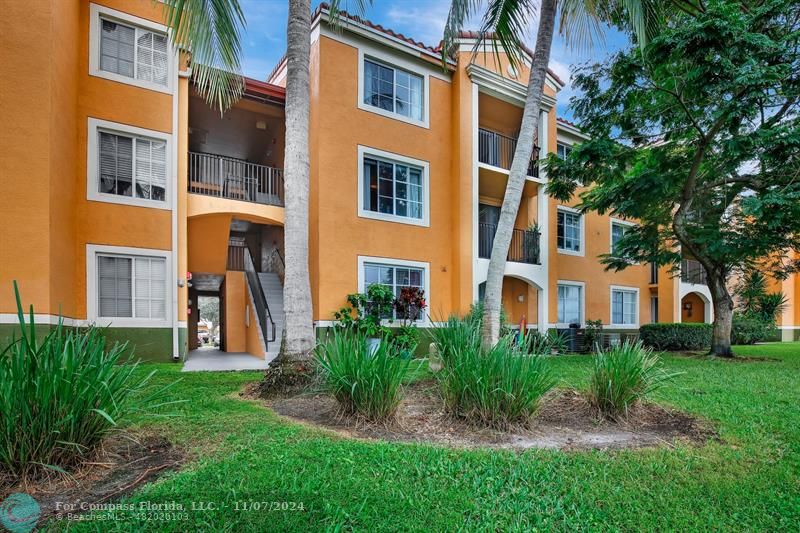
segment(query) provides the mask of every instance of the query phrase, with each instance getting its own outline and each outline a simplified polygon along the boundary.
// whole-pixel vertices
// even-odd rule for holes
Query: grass
[[[327,388],[345,412],[362,416],[373,421],[389,420],[393,417],[403,396],[402,384],[410,365],[410,360],[400,357],[399,349],[394,343],[386,340],[380,343],[372,353],[367,349],[365,336],[348,332],[339,332],[335,331],[317,347],[315,357],[322,371],[323,378]]]
[[[451,317],[446,325],[435,328],[436,345],[442,356],[443,367],[437,375],[445,408],[452,415],[471,420],[482,425],[502,428],[517,424],[527,424],[538,409],[541,398],[556,384],[549,369],[549,359],[541,356],[527,354],[527,350],[518,346],[512,336],[503,336],[496,345],[487,350],[481,348],[478,328],[470,322],[457,320]]]
[[[365,531],[427,530],[687,530],[796,530],[800,515],[800,343],[737,347],[738,355],[774,357],[780,361],[734,362],[666,355],[662,360],[666,371],[685,373],[654,393],[657,401],[701,415],[714,423],[725,442],[703,446],[615,452],[592,452],[455,450],[424,445],[354,441],[285,421],[255,402],[241,400],[236,394],[244,384],[260,379],[260,373],[183,374],[183,380],[170,391],[174,398],[191,400],[176,407],[184,416],[166,421],[137,419],[134,426],[164,433],[197,456],[185,469],[144,487],[124,502],[178,502],[190,508],[192,502],[215,502],[216,510],[188,511],[188,521],[128,521],[71,523],[70,530],[169,531],[201,530],[232,531],[360,530]],[[562,386],[588,387],[590,356],[552,358],[552,367]],[[236,510],[236,501],[302,501],[305,511]],[[142,372],[158,369],[155,386],[173,381],[181,370],[176,364],[146,365]]]
[[[659,357],[649,348],[643,347],[640,342],[630,343],[626,341],[624,344],[600,350],[592,360],[592,369],[589,387],[589,399],[605,416],[616,419],[627,416],[629,408],[662,386],[666,380],[677,377],[673,374],[667,374],[660,368]]]

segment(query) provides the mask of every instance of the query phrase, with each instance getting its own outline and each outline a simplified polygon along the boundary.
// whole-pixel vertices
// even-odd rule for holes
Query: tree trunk
[[[314,343],[312,308],[308,263],[308,242],[309,238],[308,215],[309,180],[310,166],[309,160],[310,56],[310,0],[290,0],[287,33],[287,73],[285,119],[286,126],[284,171],[285,201],[285,274],[284,285],[285,337],[280,355],[283,360],[296,363],[308,360]]]
[[[724,274],[712,273],[707,270],[708,285],[712,296],[714,312],[714,316],[711,351],[710,354],[721,357],[734,357],[731,348],[732,315],[734,306],[733,301],[727,289],[727,280]]]
[[[500,330],[500,313],[502,302],[502,286],[507,256],[524,186],[527,178],[527,171],[533,148],[534,140],[539,124],[540,107],[549,60],[554,28],[556,9],[555,0],[542,0],[539,13],[539,23],[534,54],[532,61],[519,136],[513,159],[492,249],[486,284],[482,325],[482,342],[485,347],[490,347],[498,342]]]

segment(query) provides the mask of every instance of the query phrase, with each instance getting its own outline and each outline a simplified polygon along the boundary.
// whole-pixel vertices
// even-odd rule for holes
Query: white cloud
[[[406,27],[413,27],[413,33],[402,32],[407,37],[420,41],[429,46],[437,46],[441,40],[450,5],[449,1],[430,2],[423,6],[410,7],[406,5],[394,5],[385,13],[389,21],[389,25],[394,24]]]

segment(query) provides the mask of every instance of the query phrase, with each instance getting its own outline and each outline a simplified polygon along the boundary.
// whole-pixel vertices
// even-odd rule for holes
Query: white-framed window
[[[615,219],[610,219],[610,252],[613,254],[617,254],[617,244],[634,225],[634,223]]]
[[[582,325],[584,321],[584,293],[585,285],[581,282],[558,281],[557,288],[557,322],[559,326],[565,327],[571,324],[578,324]]]
[[[557,156],[562,159],[566,159],[569,155],[573,148],[569,145],[564,143],[558,142],[557,145]]]
[[[579,211],[565,206],[559,206],[557,210],[557,248],[560,253],[565,253],[575,255],[584,255],[583,238],[583,216]]]
[[[89,123],[87,150],[87,197],[92,200],[159,208],[170,209],[169,199],[171,192],[171,136],[161,132],[90,118]]]
[[[639,290],[636,288],[611,286],[611,325],[638,327],[639,319]]]
[[[370,285],[381,284],[391,287],[393,294],[398,298],[403,287],[415,287],[425,291],[426,304],[430,310],[430,272],[429,263],[424,262],[374,257],[358,256],[358,267],[359,291],[365,293]],[[420,320],[427,321],[427,316]]]
[[[172,80],[175,67],[175,51],[171,44],[167,29],[164,25],[96,4],[90,4],[90,75],[101,77],[112,80],[162,92],[171,93],[173,88]]]
[[[360,217],[424,226],[429,226],[429,166],[427,162],[410,158],[371,148],[358,146],[358,200],[359,204],[358,213]]]
[[[141,327],[168,324],[170,316],[170,271],[171,255],[167,251],[96,245],[87,245],[87,314],[89,320],[104,325],[112,324],[120,326]]]
[[[392,54],[370,49],[366,52],[359,47],[358,108],[425,128],[429,128],[429,75],[425,69]]]

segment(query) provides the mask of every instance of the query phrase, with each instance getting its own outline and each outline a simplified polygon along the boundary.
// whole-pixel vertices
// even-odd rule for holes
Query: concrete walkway
[[[183,372],[200,371],[227,371],[250,370],[262,370],[267,369],[269,363],[272,359],[267,360],[245,353],[234,353],[224,352],[218,349],[211,349],[206,348],[190,351],[182,369]]]

